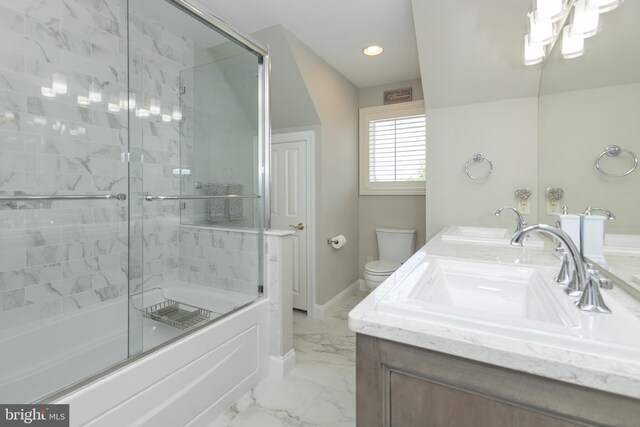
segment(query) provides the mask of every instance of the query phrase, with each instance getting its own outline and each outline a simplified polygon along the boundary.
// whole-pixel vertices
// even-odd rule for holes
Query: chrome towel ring
[[[465,172],[470,179],[477,180],[484,180],[488,178],[492,174],[494,169],[492,161],[483,154],[479,152],[474,154],[472,158],[466,162],[465,167]],[[486,160],[489,164],[489,170],[485,176],[479,177],[473,176],[469,171],[469,167],[472,162],[477,164],[482,162]]]
[[[595,166],[598,171],[608,176],[613,177],[622,177],[626,176],[630,174],[637,168],[638,164],[638,159],[636,155],[631,150],[624,149],[617,145],[607,145],[604,150],[597,158],[595,162]],[[633,161],[633,166],[626,172],[617,174],[604,171],[601,167],[600,162],[604,155],[606,155],[609,157],[614,157],[618,156],[623,152],[628,154],[632,157]]]

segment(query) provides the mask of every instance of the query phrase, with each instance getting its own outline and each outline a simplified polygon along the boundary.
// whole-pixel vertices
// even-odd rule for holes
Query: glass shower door
[[[137,104],[131,117],[132,168],[139,169],[141,180],[132,175],[132,223],[137,223],[131,240],[143,242],[131,254],[137,275],[132,274],[131,292],[134,305],[145,317],[143,323],[131,325],[143,336],[143,351],[153,348],[209,322],[221,317],[257,299],[262,281],[262,215],[260,208],[258,131],[259,57],[169,2],[153,0],[131,0],[130,79]]]
[[[128,358],[128,164],[128,127],[125,103],[128,91],[126,51],[121,49],[127,40],[126,2],[74,2],[67,8],[56,8],[45,2],[15,2],[3,2],[1,9],[0,35],[3,41],[0,47],[0,352],[2,363],[0,374],[0,403],[23,403],[35,401]]]
[[[43,1],[1,2],[0,15],[0,204],[0,403],[25,403],[54,398],[57,393],[125,362],[130,358],[228,314],[258,298],[262,283],[262,155],[259,145],[259,76],[263,71],[260,56],[236,43],[170,1],[146,0],[72,1],[57,9]]]

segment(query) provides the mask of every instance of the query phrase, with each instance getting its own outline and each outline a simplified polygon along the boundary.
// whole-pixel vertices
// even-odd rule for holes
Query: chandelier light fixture
[[[600,31],[600,14],[616,9],[624,0],[535,0],[535,10],[527,14],[528,22],[528,32],[524,38],[524,65],[533,65],[542,62],[551,49],[558,36],[562,32],[562,45],[561,52],[563,57],[567,59],[579,57],[584,53],[584,39],[594,36]]]

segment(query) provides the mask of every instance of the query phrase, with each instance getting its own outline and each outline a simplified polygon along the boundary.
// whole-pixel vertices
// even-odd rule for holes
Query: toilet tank
[[[379,260],[388,260],[400,262],[406,261],[415,251],[415,242],[416,230],[399,229],[388,229],[378,228],[376,231],[378,244],[379,256]]]

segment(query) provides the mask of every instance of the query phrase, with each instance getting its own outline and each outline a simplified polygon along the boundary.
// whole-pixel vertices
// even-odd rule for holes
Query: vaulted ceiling
[[[252,33],[274,25],[281,24],[294,34],[338,71],[358,87],[365,87],[419,78],[420,74],[411,4],[411,0],[209,0],[200,0],[201,4],[229,23],[247,33]],[[384,46],[384,53],[376,57],[366,57],[361,50],[372,43]]]

